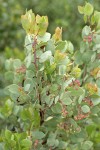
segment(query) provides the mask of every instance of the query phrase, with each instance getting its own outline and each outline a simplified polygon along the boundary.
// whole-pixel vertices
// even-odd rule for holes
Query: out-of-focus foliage
[[[63,38],[65,39],[69,39],[74,43],[76,48],[77,48],[78,44],[78,41],[80,41],[80,37],[79,35],[81,31],[81,26],[84,24],[81,18],[80,19],[76,19],[80,17],[77,11],[77,6],[83,4],[84,2],[84,0],[40,0],[28,0],[30,1],[24,0],[25,1],[17,0],[0,0],[0,51],[5,49],[7,45],[7,47],[13,48],[17,47],[18,48],[23,49],[23,42],[24,44],[23,38],[25,33],[24,32],[22,29],[20,19],[20,15],[24,13],[26,9],[32,9],[35,13],[39,13],[40,15],[44,15],[46,14],[48,16],[50,24],[48,31],[52,33],[54,32],[56,26],[64,27],[63,28]],[[99,0],[86,0],[89,2],[94,3],[92,4],[96,7],[94,8],[100,9],[99,6]]]
[[[5,63],[6,59],[8,59],[12,57],[13,59],[18,58],[22,60],[24,59],[24,55],[25,57],[23,50],[22,53],[19,49],[15,48],[13,50],[8,47],[6,47],[5,51],[0,54],[0,99],[1,101],[2,97],[6,96],[5,95],[3,91],[3,89],[9,82],[6,81],[4,77],[5,69]]]

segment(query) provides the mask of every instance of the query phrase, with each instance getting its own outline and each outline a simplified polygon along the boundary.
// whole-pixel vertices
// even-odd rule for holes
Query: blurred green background
[[[84,25],[84,22],[82,16],[78,13],[77,6],[80,5],[84,5],[85,1],[86,0],[22,0],[24,1],[18,0],[0,0],[0,99],[3,95],[4,96],[2,88],[3,89],[7,83],[4,79],[4,74],[5,70],[4,67],[4,63],[6,59],[11,57],[14,58],[18,58],[23,59],[24,57],[24,53],[23,51],[24,47],[24,43],[25,33],[21,25],[20,16],[25,13],[26,10],[32,9],[35,14],[46,15],[48,16],[49,20],[49,24],[48,31],[53,34],[55,30],[56,27],[58,26],[63,28],[63,39],[69,40],[73,43],[76,50],[78,49],[80,40],[81,40],[81,30]],[[100,0],[87,0],[87,2],[89,2],[93,4],[95,8],[99,11],[100,10],[99,3],[100,5]]]

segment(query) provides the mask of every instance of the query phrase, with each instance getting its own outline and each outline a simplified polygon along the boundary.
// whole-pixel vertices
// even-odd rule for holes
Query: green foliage
[[[26,133],[22,132],[24,133],[17,134],[19,133],[14,133],[14,134],[8,130],[5,130],[5,135],[4,140],[6,144],[5,145],[5,150],[11,149],[15,150],[19,149],[20,150],[29,150],[31,148],[32,144],[32,143],[29,138],[28,138]]]
[[[53,34],[54,30],[56,27],[57,26],[63,27],[63,38],[65,39],[69,39],[75,44],[75,48],[77,47],[78,49],[78,44],[81,39],[80,36],[75,36],[80,34],[81,27],[82,27],[84,23],[82,19],[75,19],[80,17],[77,11],[77,7],[78,5],[82,5],[84,2],[84,0],[62,0],[58,2],[58,0],[48,0],[50,1],[44,0],[32,0],[28,1],[12,0],[9,1],[5,0],[0,0],[1,7],[0,10],[0,20],[1,24],[0,31],[0,49],[1,51],[5,50],[9,45],[10,49],[13,49],[17,47],[18,49],[23,50],[23,41],[25,34],[21,27],[20,18],[19,16],[24,13],[27,8],[27,10],[32,9],[36,14],[39,13],[40,15],[44,15],[47,14],[50,23],[49,28],[48,27],[49,32]],[[99,5],[99,0],[88,0],[88,2],[92,3],[98,11],[100,10]],[[74,25],[74,26],[71,25],[75,24]],[[15,33],[16,31],[16,35]],[[13,43],[12,41],[13,39]]]
[[[5,51],[1,53],[0,60],[0,100],[3,101],[1,100],[5,98],[4,90],[3,90],[5,86],[6,86],[11,83],[10,80],[11,82],[11,78],[13,78],[13,73],[10,71],[5,74],[5,72],[7,68],[8,66],[9,68],[9,62],[7,65],[7,62],[5,66],[5,62],[7,58],[8,59],[12,57],[12,59],[15,59],[16,58],[16,61],[20,61],[17,59],[18,58],[22,60],[24,59],[25,55],[23,51],[21,52],[19,49],[15,48],[13,50],[8,47],[6,47]],[[16,63],[18,62],[15,62],[15,68],[17,64]]]
[[[80,13],[85,15],[86,16],[90,16],[93,12],[93,6],[89,3],[86,2],[86,5],[84,7],[78,6],[78,9]]]
[[[82,37],[83,41],[81,42],[79,52],[78,50],[75,54],[75,60],[76,64],[83,68],[83,70],[81,76],[82,84],[86,84],[87,83],[86,87],[90,92],[91,94],[98,89],[99,91],[98,87],[96,87],[95,83],[98,83],[94,81],[97,80],[98,80],[99,74],[99,64],[100,62],[99,57],[100,53],[99,48],[100,30],[100,24],[99,26],[100,19],[99,12],[95,11],[95,9],[93,12],[93,6],[88,3],[85,3],[87,4],[83,7],[79,6],[79,12],[83,14],[84,14],[87,18],[85,21],[89,24],[85,26],[82,31]],[[90,14],[86,14],[87,12],[87,9],[84,8],[87,8],[88,8],[88,12],[89,10],[90,12]],[[97,12],[98,15],[96,17],[95,13]],[[84,10],[84,12],[82,13],[82,12],[83,8]],[[96,18],[98,18],[97,21],[96,23]],[[88,6],[89,7],[91,8],[89,9]],[[90,81],[91,83],[91,84],[89,83]],[[97,84],[98,86],[100,85],[98,84]],[[81,56],[81,61],[80,59]],[[83,67],[84,65],[84,69]]]
[[[89,96],[92,102],[91,105],[94,105],[94,108],[91,110],[94,115],[92,115],[94,123],[96,124],[98,123],[100,127],[100,111],[99,113],[100,107],[100,97],[99,99],[100,91],[99,77],[100,59],[99,41],[100,37],[100,23],[99,25],[100,19],[100,12],[94,10],[93,6],[88,3],[85,3],[87,4],[83,7],[79,6],[78,9],[80,13],[84,15],[84,20],[88,25],[85,26],[82,31],[82,37],[83,41],[81,42],[79,51],[76,52],[74,56],[75,60],[75,62],[82,70],[83,68],[82,73],[80,79],[82,84],[85,88],[90,96]],[[92,132],[93,131],[95,133],[87,133],[90,135],[90,139],[94,142],[94,149],[99,149],[100,145],[100,140],[97,140],[95,144],[95,140],[92,139],[92,138],[96,139],[96,133],[97,135],[97,139],[99,139],[99,135],[96,130],[96,125],[90,125],[86,128],[88,128],[88,131]],[[82,110],[84,113],[89,111],[90,108],[88,106],[84,105],[83,107],[82,105]],[[84,144],[83,149],[87,149],[87,147],[90,147],[91,150],[93,143],[90,143],[90,146],[88,145],[89,143],[85,143],[85,146]],[[97,115],[97,117],[95,119],[95,115],[96,113]],[[90,8],[90,9],[88,8],[89,6]],[[88,101],[89,103],[89,98]],[[81,61],[80,59],[81,57]],[[92,136],[93,134],[93,137]]]
[[[73,149],[80,150],[91,150],[95,149],[100,148],[100,134],[96,130],[97,126],[96,123],[100,124],[100,113],[99,109],[100,103],[99,99],[100,97],[100,89],[98,80],[99,74],[99,69],[98,64],[100,63],[98,58],[99,52],[99,19],[98,14],[96,15],[92,5],[87,2],[84,7],[78,7],[80,13],[85,15],[85,22],[89,21],[90,25],[85,26],[82,31],[82,36],[83,40],[80,47],[80,50],[74,53],[74,46],[70,41],[62,40],[62,28],[57,27],[52,37],[50,33],[46,32],[48,24],[48,20],[46,16],[35,15],[32,10],[26,11],[26,15],[22,15],[21,19],[22,25],[26,32],[25,43],[25,50],[26,56],[24,60],[16,59],[7,59],[5,65],[7,70],[6,77],[11,84],[5,88],[5,92],[9,98],[0,109],[0,116],[5,123],[9,119],[9,120],[4,126],[2,130],[0,138],[1,144],[0,146],[6,150],[48,150],[69,150]],[[94,15],[95,25],[94,27],[92,18]],[[93,135],[90,134],[94,128]]]

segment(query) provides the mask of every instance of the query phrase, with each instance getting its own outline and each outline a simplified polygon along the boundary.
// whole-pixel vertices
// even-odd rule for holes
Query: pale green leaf
[[[47,60],[49,60],[52,55],[51,51],[49,50],[45,52],[40,56],[39,62],[42,63],[46,61]]]
[[[39,140],[44,138],[45,136],[45,134],[43,132],[39,131],[33,131],[33,133],[32,134],[34,139],[39,139]]]
[[[93,13],[93,9],[94,9],[92,5],[90,3],[86,3],[85,7],[84,8],[84,14],[88,16],[89,16]]]
[[[80,6],[78,6],[78,10],[80,14],[84,14],[84,7]]]
[[[90,110],[89,106],[85,105],[84,104],[81,108],[84,113],[86,113],[90,112]]]

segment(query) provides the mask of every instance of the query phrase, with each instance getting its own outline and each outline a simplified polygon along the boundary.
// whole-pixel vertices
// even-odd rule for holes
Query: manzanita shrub
[[[94,10],[93,6],[91,4],[87,3],[84,7],[80,6],[78,8],[79,12],[84,15],[84,20],[87,25],[83,28],[82,33],[82,38],[83,40],[80,45],[80,50],[75,53],[75,63],[80,66],[81,69],[82,67],[81,81],[82,85],[84,85],[89,95],[88,99],[91,99],[93,103],[94,107],[95,113],[98,113],[98,115],[94,116],[95,117],[91,119],[95,120],[93,121],[100,124],[100,114],[99,109],[100,97],[100,12]]]
[[[84,19],[87,24],[82,31],[83,42],[81,44],[80,51],[75,52],[73,45],[70,41],[62,41],[62,28],[57,27],[53,36],[47,32],[48,22],[48,18],[44,16],[35,15],[31,10],[27,11],[25,15],[22,15],[21,20],[23,28],[26,32],[25,43],[25,50],[26,56],[24,61],[17,59],[10,59],[6,61],[6,68],[8,71],[5,75],[8,80],[13,83],[6,87],[5,91],[9,98],[5,103],[5,104],[0,110],[2,119],[7,123],[2,130],[0,139],[1,143],[0,148],[6,150],[95,150],[100,148],[100,133],[95,130],[100,129],[99,125],[93,123],[100,123],[100,117],[99,119],[100,111],[99,107],[100,99],[100,81],[99,77],[100,71],[99,72],[100,66],[99,56],[100,46],[99,42],[100,40],[100,12],[94,11],[93,6],[87,2],[84,7],[79,6],[78,8],[80,13],[84,14]]]
[[[81,43],[80,47],[80,51],[77,51],[75,57],[76,64],[82,66],[83,70],[82,77],[83,75],[82,82],[83,84],[87,82],[91,82],[94,78],[94,84],[96,80],[99,80],[96,82],[98,86],[99,84],[100,86],[99,79],[100,74],[99,70],[100,66],[100,59],[99,61],[100,55],[100,12],[96,11],[92,11],[94,10],[93,6],[88,3],[86,3],[88,4],[84,7],[79,6],[78,8],[80,13],[84,15],[84,20],[87,25],[83,28],[82,32],[82,36],[83,40]],[[81,60],[80,58],[81,56]]]

